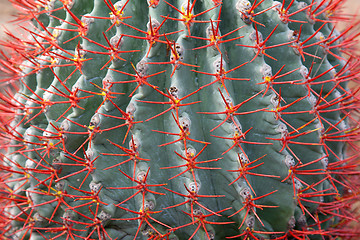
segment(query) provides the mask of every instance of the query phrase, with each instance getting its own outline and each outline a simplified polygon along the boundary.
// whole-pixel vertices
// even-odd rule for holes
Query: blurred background
[[[14,15],[16,14],[16,10],[12,7],[11,3],[7,0],[0,0],[0,39],[4,39],[5,35],[6,37],[3,26],[8,27],[6,28],[10,27],[10,24],[8,22],[14,19]]]

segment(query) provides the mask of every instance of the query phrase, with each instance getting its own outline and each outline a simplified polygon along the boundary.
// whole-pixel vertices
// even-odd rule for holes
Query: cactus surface
[[[342,1],[336,0],[250,0],[43,0],[11,0],[22,11],[18,20],[31,22],[22,38],[8,33],[12,39],[1,43],[11,52],[0,61],[2,70],[9,76],[1,81],[1,169],[0,236],[4,239],[179,239],[320,239],[360,239],[359,231],[351,227],[358,217],[352,205],[358,201],[359,183],[358,179],[359,149],[355,143],[359,138],[359,123],[356,119],[359,98],[357,88],[349,88],[348,82],[358,79],[359,61],[354,45],[357,34],[349,17],[341,14]],[[339,21],[348,21],[348,27],[341,33],[334,28]]]

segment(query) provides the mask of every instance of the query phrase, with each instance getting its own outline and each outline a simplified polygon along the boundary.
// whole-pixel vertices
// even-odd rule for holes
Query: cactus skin
[[[1,44],[13,51],[1,61],[2,70],[10,76],[3,81],[1,97],[1,130],[2,152],[0,236],[6,239],[300,239],[359,239],[360,233],[351,227],[357,216],[350,206],[358,200],[358,148],[354,143],[358,138],[359,124],[354,117],[358,106],[357,89],[348,89],[347,82],[356,80],[358,73],[358,57],[353,51],[354,33],[352,24],[341,34],[334,29],[335,23],[343,18],[339,13],[341,1],[315,1],[179,0],[122,0],[117,2],[108,0],[54,0],[48,1],[12,0],[23,12],[19,19],[31,19],[33,26],[28,28],[29,37],[25,39],[15,38]]]

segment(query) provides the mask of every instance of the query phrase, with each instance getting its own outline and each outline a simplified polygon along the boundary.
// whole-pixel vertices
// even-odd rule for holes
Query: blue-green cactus
[[[3,83],[1,98],[2,175],[1,236],[6,239],[248,239],[334,239],[338,237],[358,239],[360,233],[350,227],[357,217],[350,205],[358,200],[359,184],[357,179],[358,149],[354,143],[358,139],[359,123],[356,119],[359,89],[349,89],[347,82],[357,80],[359,59],[352,47],[356,35],[353,23],[342,33],[334,28],[339,19],[341,1],[249,0],[119,0],[71,0],[27,1],[13,0],[25,12],[19,18],[31,19],[33,27],[27,29],[28,39],[16,38],[2,44],[12,49],[12,55],[1,61],[4,70],[9,76]]]

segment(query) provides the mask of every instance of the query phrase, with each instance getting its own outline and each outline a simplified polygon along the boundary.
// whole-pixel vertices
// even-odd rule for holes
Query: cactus
[[[11,0],[20,11],[18,22],[31,21],[21,37],[8,33],[12,40],[1,42],[8,51],[0,61],[2,71],[8,75],[1,83],[1,169],[0,236],[4,239],[157,239],[359,239],[360,233],[354,226],[358,216],[353,205],[359,200],[358,155],[359,123],[356,118],[359,88],[350,88],[347,82],[356,81],[359,71],[359,60],[354,44],[358,35],[350,18],[341,14],[342,0],[284,0],[280,1],[266,0],[46,0]],[[348,21],[348,26],[342,33],[335,29],[339,21]]]

